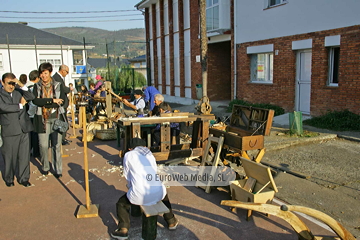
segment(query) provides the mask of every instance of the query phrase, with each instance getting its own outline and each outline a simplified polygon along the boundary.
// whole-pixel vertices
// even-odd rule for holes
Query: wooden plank
[[[191,148],[197,148],[201,146],[199,142],[201,141],[201,131],[200,127],[201,123],[200,121],[197,121],[193,123],[192,137]]]
[[[160,201],[156,203],[156,204],[148,206],[144,206],[142,205],[140,206],[143,211],[145,216],[148,217],[157,215],[162,214],[169,212],[169,210],[166,206],[162,201]]]
[[[171,117],[174,115],[171,113],[160,113],[160,117]]]
[[[170,146],[171,144],[170,140],[171,136],[171,131],[170,124],[168,123],[163,123],[161,124],[160,133],[160,148],[161,152],[168,151],[170,150]]]
[[[185,117],[189,116],[189,112],[173,112],[171,113],[162,113],[161,112],[160,117],[181,117],[179,116],[183,117],[185,116]]]
[[[246,174],[246,176],[251,177],[257,180],[257,182],[261,184],[261,185],[265,185],[269,180],[272,184],[268,187],[272,189],[276,192],[278,192],[275,182],[272,176],[272,174],[270,168],[265,166],[260,163],[257,163],[253,161],[240,157],[243,166]]]
[[[140,206],[143,211],[145,216],[148,217],[158,215],[158,210],[157,212],[156,208],[153,207],[153,205],[149,206]]]
[[[260,135],[250,136],[245,136],[243,137],[226,132],[219,130],[211,128],[210,127],[209,132],[209,133],[216,137],[224,136],[224,145],[225,145],[231,148],[239,150],[255,150],[264,148],[264,136]]]
[[[129,118],[125,118],[119,119],[117,123],[123,125],[123,126],[127,126],[131,125],[132,122],[139,122],[141,125],[146,124],[156,124],[166,122],[182,122],[203,121],[208,121],[216,119],[214,115],[193,115],[189,114],[189,116],[182,116],[162,117],[145,117],[139,118],[135,117]]]
[[[112,95],[110,93],[106,92],[106,112],[107,118],[110,118],[112,113]],[[111,82],[109,81],[105,81],[105,88],[107,89],[111,89]]]
[[[256,183],[256,179],[255,179],[251,177],[249,177],[246,182],[243,188],[245,190],[249,192],[252,192],[254,187]]]
[[[203,147],[204,150],[207,143],[208,143],[209,131],[210,126],[210,122],[209,120],[205,120],[203,121],[202,122],[202,139],[201,139],[202,141],[200,146],[198,147]]]
[[[140,123],[132,123],[131,134],[131,138],[141,138],[141,128]],[[126,139],[129,140],[131,139]]]
[[[192,115],[188,112],[175,112],[172,114],[174,117],[179,116],[187,116]],[[191,114],[194,115],[194,113]]]
[[[178,158],[197,157],[202,156],[203,151],[202,148],[195,148],[193,149],[178,150],[172,151],[158,152],[154,152],[153,154],[156,160],[157,161],[161,161],[174,159]]]
[[[264,135],[267,136],[269,136],[271,131],[273,120],[274,115],[275,111],[273,110],[269,110],[268,116],[267,117],[267,121],[266,123]]]
[[[260,163],[260,162],[262,159],[265,153],[265,148],[264,148],[260,150],[256,156],[254,160],[255,162]]]

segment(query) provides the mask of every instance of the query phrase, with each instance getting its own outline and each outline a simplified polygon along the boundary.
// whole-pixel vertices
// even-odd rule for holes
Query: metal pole
[[[36,64],[36,68],[37,68],[39,64],[38,63],[37,48],[36,37],[34,34],[34,40],[35,50]]]
[[[208,55],[207,57],[208,45],[206,27],[206,0],[200,0],[200,29],[201,49],[201,65],[202,73],[203,93],[203,97],[208,95],[207,94],[207,61]]]
[[[110,80],[110,68],[109,59],[108,46],[107,39],[106,42],[106,47],[107,61],[107,66],[108,70],[107,75],[107,79],[105,80]]]
[[[87,81],[88,83],[89,79],[89,72],[87,68],[87,57],[86,44],[85,37],[83,37],[84,51],[84,59],[85,57],[84,61],[84,65],[86,70],[86,78],[87,78],[85,82]]]
[[[11,59],[10,52],[9,41],[8,34],[6,34],[7,42],[8,50],[9,62],[10,68],[10,72],[12,72]]]
[[[63,57],[62,43],[62,37],[60,37],[60,41],[61,51],[61,60],[62,64],[64,64]]]
[[[132,70],[132,77],[133,89],[133,93],[135,89],[135,76],[133,75],[135,75],[134,72],[135,72],[133,67]]]
[[[114,63],[116,71],[117,71],[116,56],[115,42],[115,38],[114,41]],[[116,76],[117,74],[114,75],[113,84],[113,88],[114,90],[117,89]]]

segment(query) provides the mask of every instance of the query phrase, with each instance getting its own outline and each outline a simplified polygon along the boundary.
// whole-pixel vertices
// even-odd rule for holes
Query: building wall
[[[360,114],[360,25],[355,26],[308,33],[239,44],[237,53],[238,61],[237,94],[239,99],[243,99],[255,103],[269,103],[281,106],[287,111],[293,111],[295,103],[296,56],[296,51],[292,51],[292,42],[300,40],[312,39],[312,65],[311,86],[310,115],[315,116],[321,115],[330,110],[340,111],[346,109],[355,113]],[[274,51],[278,50],[278,55],[274,54],[273,71],[273,84],[250,83],[250,56],[246,51],[249,46],[267,45],[265,44],[274,44]],[[334,35],[340,35],[340,53],[339,76],[339,83],[337,87],[331,87],[327,85],[328,71],[328,52],[325,46],[325,37]]]
[[[154,63],[150,66],[152,72],[154,85],[164,94],[182,98],[188,98],[196,99],[196,84],[202,84],[201,62],[196,62],[196,57],[201,55],[199,33],[199,5],[198,1],[186,0],[157,0],[150,3],[146,6],[148,14],[144,16],[149,19],[144,20],[149,23],[149,27],[146,30],[149,37],[150,57],[148,56],[149,61]],[[210,38],[219,38],[214,45],[222,48],[213,48],[214,53],[208,52],[208,58],[211,58],[211,66],[212,70],[208,72],[208,95],[214,97],[210,100],[217,100],[230,99],[232,94],[231,85],[231,72],[233,72],[232,61],[232,52],[230,32],[224,35]],[[221,90],[227,92],[218,93],[218,86],[222,86]],[[220,82],[226,79],[226,86],[224,86],[224,82]],[[214,77],[209,75],[214,73]]]
[[[190,56],[191,60],[191,81],[192,85],[190,89],[191,89],[191,94],[192,98],[196,98],[196,87],[195,89],[196,84],[202,84],[201,66],[201,62],[196,62],[196,56],[200,56],[201,52],[201,49],[199,36],[200,32],[199,19],[199,5],[198,1],[190,1],[190,21],[191,25],[190,32],[190,38],[191,52]]]
[[[242,43],[267,39],[288,36],[310,32],[314,32],[351,26],[360,24],[360,20],[358,12],[360,8],[360,1],[356,0],[348,0],[344,1],[334,0],[288,0],[287,3],[276,7],[266,9],[264,3],[268,0],[252,1],[250,5],[248,0],[237,0],[236,6],[237,20],[237,43]]]

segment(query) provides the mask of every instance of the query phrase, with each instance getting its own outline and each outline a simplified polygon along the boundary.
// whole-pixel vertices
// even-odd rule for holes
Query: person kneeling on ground
[[[117,211],[117,215],[119,220],[117,229],[111,233],[111,237],[118,239],[128,239],[128,231],[130,227],[130,218],[129,213],[131,205],[143,205],[148,206],[153,205],[162,200],[163,203],[169,208],[170,212],[163,215],[164,218],[168,225],[169,230],[175,230],[179,222],[173,214],[171,206],[165,186],[163,185],[161,181],[156,181],[154,177],[150,180],[147,179],[150,173],[153,177],[157,173],[157,167],[155,158],[150,150],[145,147],[146,143],[143,139],[137,138],[130,139],[129,146],[130,151],[125,154],[123,162],[123,173],[128,183],[127,185],[129,189],[127,193],[120,197],[116,205]]]

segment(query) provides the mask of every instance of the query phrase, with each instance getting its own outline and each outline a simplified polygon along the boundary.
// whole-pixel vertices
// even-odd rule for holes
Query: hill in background
[[[113,56],[117,57],[122,56],[125,58],[132,58],[137,56],[146,54],[145,33],[145,29],[141,28],[120,30],[116,31],[110,31],[96,28],[80,27],[61,27],[59,28],[46,28],[42,30],[78,41],[83,42],[83,38],[85,38],[86,45],[92,45],[96,47],[92,50],[88,52],[88,57],[101,57],[106,56],[106,44],[107,42],[109,56]]]

